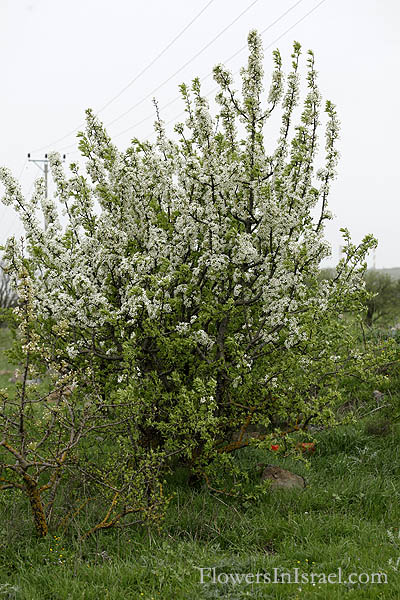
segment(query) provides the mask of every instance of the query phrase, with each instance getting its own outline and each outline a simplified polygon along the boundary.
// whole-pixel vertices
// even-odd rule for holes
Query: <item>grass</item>
[[[304,491],[271,491],[264,499],[251,503],[238,503],[202,488],[189,488],[181,472],[167,486],[176,492],[160,532],[145,528],[112,529],[82,542],[73,533],[84,527],[90,507],[83,509],[70,532],[64,535],[54,532],[45,539],[38,539],[34,536],[28,508],[18,492],[8,491],[0,495],[0,599],[51,600],[197,600],[219,598],[234,600],[251,598],[322,600],[400,598],[400,485],[400,425],[395,425],[387,435],[372,435],[364,422],[317,433],[317,450],[308,464],[269,452],[248,448],[238,453],[238,459],[256,475],[257,462],[272,462],[303,475],[308,483]],[[296,567],[300,573],[336,573],[340,567],[346,580],[349,573],[386,573],[388,584],[324,584],[319,582],[302,584],[254,584],[212,583],[208,577],[204,583],[200,583],[200,568],[215,567],[215,573],[273,573],[275,569],[293,573]],[[0,369],[7,369],[5,359],[0,358]]]

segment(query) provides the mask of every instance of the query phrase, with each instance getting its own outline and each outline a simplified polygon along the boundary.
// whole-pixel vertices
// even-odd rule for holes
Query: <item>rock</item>
[[[373,392],[373,396],[377,403],[379,404],[380,400],[384,397],[384,393],[378,390],[374,390]]]
[[[283,488],[287,489],[298,488],[304,489],[306,485],[304,478],[287,470],[281,468],[274,465],[266,465],[262,473],[261,480],[266,480],[267,479],[271,481],[271,488]]]

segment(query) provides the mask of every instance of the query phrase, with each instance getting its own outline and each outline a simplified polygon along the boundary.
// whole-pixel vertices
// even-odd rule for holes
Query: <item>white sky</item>
[[[53,143],[82,125],[86,107],[98,110],[135,78],[207,4],[210,0],[140,0],[0,0],[0,44],[2,93],[0,99],[0,164],[10,167],[28,194],[34,180],[40,173],[37,166],[25,161],[28,151],[35,158],[43,158],[46,151],[53,149],[67,152],[67,160],[76,160],[74,133],[57,143]],[[337,262],[340,240],[339,227],[347,226],[356,242],[371,231],[378,239],[376,267],[400,266],[399,140],[400,4],[397,0],[326,0],[286,34],[288,29],[319,4],[320,0],[301,0],[298,5],[263,35],[265,47],[282,37],[265,52],[266,87],[272,66],[271,51],[278,46],[285,60],[285,72],[289,67],[289,56],[293,39],[299,40],[305,50],[314,49],[322,96],[336,103],[341,123],[339,175],[330,197],[330,208],[337,218],[327,226],[327,236],[333,248],[332,262]],[[169,50],[99,115],[107,125],[145,97],[150,97],[107,128],[112,138],[130,126],[129,131],[114,139],[124,149],[132,137],[146,137],[152,134],[152,119],[136,124],[153,113],[151,96],[155,94],[161,106],[178,99],[162,110],[162,118],[167,122],[182,112],[178,89],[179,83],[207,75],[216,63],[223,62],[234,72],[246,62],[246,50],[227,63],[228,58],[246,43],[247,32],[252,28],[264,29],[295,4],[297,0],[259,0],[210,46],[154,94],[153,90],[169,78],[245,10],[255,0],[214,0]],[[23,232],[12,209],[0,205],[0,244],[11,234]],[[210,76],[203,84],[205,94],[215,86]]]

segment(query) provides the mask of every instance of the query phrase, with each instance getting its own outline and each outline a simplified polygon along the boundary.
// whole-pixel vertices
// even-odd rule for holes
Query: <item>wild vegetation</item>
[[[337,161],[338,121],[334,105],[327,101],[323,118],[313,53],[308,52],[304,99],[300,104],[300,44],[294,43],[291,68],[285,80],[279,51],[274,51],[274,69],[268,95],[264,93],[262,45],[257,32],[249,32],[249,61],[243,70],[241,95],[234,88],[232,76],[221,64],[214,68],[219,110],[213,117],[198,81],[180,87],[188,118],[175,126],[175,139],[168,138],[156,104],[156,143],[134,141],[124,153],[117,149],[92,111],[87,111],[87,127],[78,144],[87,164],[85,175],[75,163],[65,175],[59,154],[49,155],[56,197],[46,197],[43,180],[37,182],[33,198],[24,199],[19,184],[5,167],[0,170],[5,202],[18,210],[25,228],[25,240],[9,239],[4,250],[5,271],[19,299],[16,308],[7,311],[9,328],[2,330],[4,346],[8,346],[0,408],[0,501],[4,546],[2,595],[12,598],[203,598],[285,597],[326,598],[326,585],[258,587],[199,584],[198,567],[216,566],[219,571],[250,572],[286,566],[351,571],[388,573],[389,585],[329,587],[329,597],[377,598],[396,591],[398,507],[397,474],[399,341],[395,327],[397,288],[391,280],[366,272],[366,255],[377,243],[370,234],[357,247],[344,229],[344,253],[333,273],[321,275],[321,263],[329,254],[323,225],[331,216],[326,204]],[[273,460],[303,475],[308,484],[304,491],[272,491],[267,481],[261,481],[260,465]],[[268,121],[281,108],[281,124],[275,149],[269,151]],[[320,125],[325,127],[325,163],[316,167]],[[373,556],[370,541],[383,549]],[[68,221],[64,225],[59,213],[62,206]]]
[[[108,600],[127,599],[193,600],[203,598],[295,598],[309,600],[397,598],[400,592],[399,577],[399,535],[400,417],[399,378],[393,369],[381,390],[384,395],[376,400],[373,395],[374,387],[351,379],[347,381],[346,403],[338,408],[339,418],[353,410],[354,422],[314,432],[304,439],[315,441],[315,454],[288,456],[284,447],[274,452],[264,449],[244,448],[236,453],[236,460],[249,475],[246,491],[250,494],[259,481],[258,462],[274,463],[304,476],[308,485],[304,491],[289,490],[275,491],[258,500],[236,499],[209,489],[206,485],[188,486],[185,468],[178,470],[165,484],[164,494],[173,496],[161,528],[143,527],[112,528],[82,541],[81,536],[105,514],[101,502],[78,503],[84,493],[77,480],[61,489],[59,517],[61,523],[43,539],[33,535],[31,518],[24,495],[19,490],[9,490],[0,497],[0,562],[0,598],[35,600],[49,599],[96,600],[100,597]],[[199,567],[211,567],[220,572],[290,571],[297,567],[302,572],[334,573],[341,567],[346,577],[350,572],[387,573],[388,584],[352,585],[214,585],[209,581],[200,585]],[[17,385],[9,381],[15,372],[2,353],[0,384],[10,390]],[[10,347],[12,340],[7,329],[0,329],[2,348]],[[63,527],[62,517],[69,519],[69,527]]]

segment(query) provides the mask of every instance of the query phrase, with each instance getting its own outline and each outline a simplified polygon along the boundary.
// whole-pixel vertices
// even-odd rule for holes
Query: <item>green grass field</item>
[[[304,491],[272,491],[261,502],[243,503],[212,492],[203,487],[189,488],[182,472],[167,484],[176,494],[171,503],[161,531],[134,527],[105,531],[80,543],[77,533],[84,530],[91,508],[87,506],[74,518],[67,534],[52,532],[45,540],[35,538],[28,505],[18,491],[4,491],[0,496],[0,599],[51,600],[147,600],[256,599],[260,598],[281,599],[400,599],[400,428],[396,424],[386,436],[369,434],[364,421],[317,433],[317,449],[307,465],[302,461],[281,457],[275,453],[248,448],[240,451],[238,458],[254,476],[255,483],[258,479],[256,464],[260,462],[273,463],[303,475],[308,482]],[[315,573],[328,575],[342,569],[343,581],[352,573],[362,574],[385,573],[388,583],[359,583],[323,584],[317,576],[314,583],[263,583],[261,575],[258,583],[212,583],[209,571],[204,571],[204,583],[200,583],[200,569],[213,568],[223,582],[226,578],[223,574],[256,574],[288,572],[294,577],[296,567],[299,575]],[[4,348],[10,343],[6,330],[0,330],[0,342]],[[1,371],[13,370],[2,355],[0,365]],[[1,375],[0,386],[9,386],[9,373]]]

